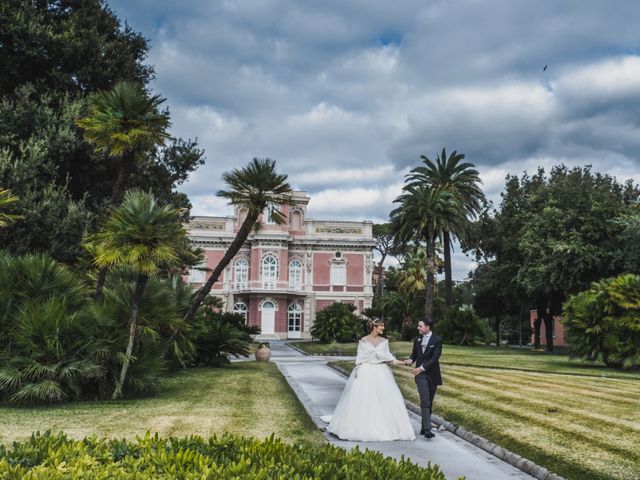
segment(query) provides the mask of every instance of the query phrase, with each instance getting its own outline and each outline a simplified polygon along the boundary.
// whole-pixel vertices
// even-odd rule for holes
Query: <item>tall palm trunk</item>
[[[122,202],[131,171],[132,163],[135,157],[135,152],[127,152],[122,157],[119,163],[118,174],[116,181],[113,188],[111,197],[110,204],[113,207],[119,206]],[[103,297],[102,291],[106,280],[106,276],[108,271],[108,267],[102,267],[99,271],[96,286],[95,299],[100,301]]]
[[[435,252],[435,239],[430,236],[432,235],[425,235],[426,241],[427,257],[426,262],[427,262],[425,302],[425,316],[428,320],[433,318],[434,291],[435,283],[436,255]]]
[[[196,312],[225,268],[243,246],[260,213],[260,209],[251,209],[240,228],[234,240],[229,247],[224,256],[215,268],[207,281],[198,291],[184,319],[188,324],[192,322]]]
[[[449,231],[445,230],[443,233],[444,264],[445,284],[444,298],[446,307],[450,307],[453,303],[453,292],[452,273],[451,250],[451,239]]]
[[[122,397],[122,390],[130,362],[133,351],[138,321],[139,311],[141,300],[147,283],[148,277],[147,275],[139,274],[138,277],[135,290],[133,295],[129,327],[129,339],[124,360],[119,378],[116,381],[116,385],[112,396],[112,400],[116,400]]]
[[[118,165],[118,175],[112,191],[111,202],[111,206],[118,206],[122,202],[134,161],[136,155],[134,151],[128,151],[122,156]]]

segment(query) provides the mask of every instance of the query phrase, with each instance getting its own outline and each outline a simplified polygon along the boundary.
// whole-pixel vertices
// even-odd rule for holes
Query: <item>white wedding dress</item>
[[[370,441],[415,440],[415,436],[402,395],[396,383],[391,370],[385,363],[394,359],[389,349],[389,342],[385,339],[376,346],[363,338],[358,344],[356,366],[349,377],[335,409],[333,415],[323,416],[322,420],[328,423],[327,430],[343,440]]]

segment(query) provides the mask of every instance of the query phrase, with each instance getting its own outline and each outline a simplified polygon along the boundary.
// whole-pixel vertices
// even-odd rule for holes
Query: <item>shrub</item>
[[[617,277],[593,283],[588,290],[570,297],[564,305],[562,322],[565,326],[565,332],[572,354],[592,361],[601,357],[606,366],[628,369],[640,367],[640,275],[625,274]]]
[[[487,327],[485,323],[477,317],[473,311],[468,309],[452,308],[446,311],[441,319],[436,323],[435,328],[438,334],[442,336],[445,342],[460,345],[474,345],[476,341],[484,342],[486,338],[490,335]]]
[[[196,436],[166,439],[148,435],[135,441],[86,439],[80,441],[68,440],[64,434],[53,435],[47,433],[34,435],[25,443],[16,443],[8,450],[0,446],[0,471],[6,479],[29,478],[33,480],[43,479],[90,478],[95,480],[141,478],[180,478],[186,480],[206,478],[224,479],[252,478],[273,479],[284,478],[369,480],[373,478],[386,479],[444,480],[445,476],[436,465],[421,467],[405,459],[395,460],[373,451],[362,452],[357,447],[349,451],[330,445],[318,447],[305,444],[289,445],[271,437],[264,440],[227,435],[206,439]]]
[[[14,320],[14,325],[9,330],[7,337],[10,346],[0,357],[0,396],[7,397],[12,403],[52,403],[74,398],[81,394],[83,384],[101,378],[104,372],[100,363],[92,358],[95,341],[87,332],[91,326],[82,316],[69,310],[64,297],[51,298],[44,302],[34,301],[24,302]]]
[[[0,397],[15,403],[51,403],[79,397],[84,384],[97,378],[104,372],[100,364],[90,357],[95,346],[94,338],[86,333],[92,326],[81,313],[89,300],[89,291],[83,286],[74,273],[45,254],[29,254],[16,257],[4,254],[0,258],[0,357]]]
[[[260,327],[246,325],[245,318],[240,314],[228,312],[221,312],[216,310],[217,306],[215,297],[208,297],[200,315],[196,316],[192,331],[188,334],[195,347],[196,355],[191,365],[202,366],[222,367],[230,364],[229,357],[232,355],[236,357],[243,356],[247,357],[249,353],[249,346],[252,340],[250,334],[260,334]]]
[[[176,302],[175,290],[168,281],[152,276],[148,281],[140,303],[138,327],[133,353],[124,387],[125,393],[130,396],[157,392],[161,379],[167,372],[169,365],[166,352],[170,352],[173,358],[179,357],[184,363],[191,362],[195,352],[193,344],[182,335],[174,335],[175,331],[182,332],[187,330],[180,314],[180,309]],[[106,373],[97,384],[92,385],[91,392],[98,397],[106,397],[111,394],[115,385],[115,380],[121,369],[125,348],[128,342],[130,309],[136,282],[136,272],[127,268],[109,270],[103,294],[105,298],[100,302],[92,302],[85,314],[95,327],[93,333],[100,345],[96,355],[105,367]]]
[[[67,311],[74,312],[82,308],[88,299],[89,292],[83,286],[72,271],[57,262],[46,254],[29,254],[15,257],[4,253],[0,253],[0,350],[7,346],[8,332],[24,302],[44,302],[53,297],[64,297]]]
[[[355,314],[356,307],[351,304],[333,303],[317,313],[316,319],[311,330],[312,337],[319,339],[323,343],[329,343],[333,341],[342,342],[349,342],[358,339],[365,331],[366,323]]]

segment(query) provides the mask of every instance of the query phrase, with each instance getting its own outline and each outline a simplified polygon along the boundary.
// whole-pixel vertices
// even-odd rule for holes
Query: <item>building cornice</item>
[[[366,239],[359,240],[353,239],[322,239],[303,237],[270,238],[262,237],[258,238],[250,238],[243,244],[242,248],[247,248],[264,246],[267,247],[279,246],[286,247],[290,249],[327,248],[373,248],[376,242]],[[189,237],[191,242],[200,246],[229,246],[233,241],[235,237],[219,236],[208,236],[190,235]]]

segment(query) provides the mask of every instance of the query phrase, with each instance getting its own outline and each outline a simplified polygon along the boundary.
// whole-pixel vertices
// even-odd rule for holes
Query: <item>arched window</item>
[[[235,263],[235,279],[234,286],[236,290],[244,289],[248,289],[248,271],[249,265],[247,260],[243,258],[239,258]]]
[[[238,224],[241,225],[242,225],[247,216],[248,210],[245,208],[240,208],[238,211]]]
[[[289,264],[289,277],[288,275],[289,283],[289,289],[298,290],[302,290],[302,262],[297,259],[293,259]]]
[[[277,223],[273,217],[273,211],[275,210],[279,210],[278,205],[271,207],[267,207],[263,213],[263,222],[264,224],[273,225]]]
[[[295,210],[290,213],[289,221],[291,229],[296,230],[301,230],[302,228],[302,214],[299,210]]]
[[[268,289],[275,289],[277,280],[278,272],[278,263],[276,258],[272,255],[266,255],[262,261],[262,282],[263,288]]]
[[[238,314],[243,316],[246,324],[246,322],[248,317],[248,309],[247,305],[243,302],[238,302],[234,304],[233,309],[233,313]]]
[[[206,280],[206,263],[202,263],[189,269],[188,278],[188,283],[204,283]]]
[[[295,302],[291,302],[288,307],[288,330],[291,338],[300,335],[301,329],[302,312],[302,308],[299,303]]]

